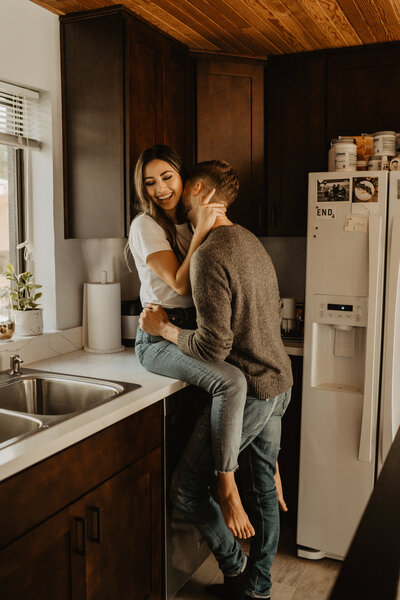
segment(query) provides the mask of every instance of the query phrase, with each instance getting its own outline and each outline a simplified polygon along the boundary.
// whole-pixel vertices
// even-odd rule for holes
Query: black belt
[[[192,307],[182,308],[164,308],[171,322],[180,327],[187,329],[196,329],[196,314],[195,309],[192,305]]]

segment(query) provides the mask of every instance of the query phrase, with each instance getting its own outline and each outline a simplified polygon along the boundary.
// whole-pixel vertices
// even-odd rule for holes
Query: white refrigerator
[[[370,171],[362,172],[309,173],[307,253],[304,350],[297,543],[299,556],[307,558],[344,558],[375,483],[377,477],[400,423],[400,172]]]

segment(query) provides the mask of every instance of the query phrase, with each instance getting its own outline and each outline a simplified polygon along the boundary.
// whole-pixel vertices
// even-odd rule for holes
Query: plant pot
[[[15,320],[15,324],[16,334],[22,336],[30,336],[39,335],[43,333],[43,324],[42,309],[36,309],[32,310],[25,310],[27,311],[15,310],[14,312]]]

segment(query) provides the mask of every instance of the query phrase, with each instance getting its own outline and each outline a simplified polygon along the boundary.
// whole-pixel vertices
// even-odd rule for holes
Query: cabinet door
[[[240,183],[239,196],[229,209],[228,217],[259,235],[264,233],[264,211],[265,201],[264,178],[264,66],[247,63],[199,59],[197,63],[197,160],[202,161],[216,159],[228,161],[238,172]]]
[[[162,111],[163,121],[162,142],[172,147],[181,157],[186,165],[189,167],[188,160],[190,127],[189,96],[187,83],[188,79],[188,53],[186,48],[175,43],[167,38],[163,39],[163,74],[162,91],[163,107]]]
[[[144,149],[160,141],[160,120],[162,105],[160,101],[162,90],[161,36],[152,28],[126,14],[125,24],[126,32],[126,115],[127,151],[126,157],[128,161],[127,170],[129,174],[129,184],[132,185],[132,177],[135,164],[139,156]]]
[[[158,449],[111,479],[85,498],[85,514],[88,524],[87,559],[87,600],[108,600],[112,598],[127,598],[157,600],[161,600],[162,532],[161,528],[162,508],[162,498],[161,449]]]
[[[268,236],[306,236],[307,222],[308,172],[326,170],[328,148],[325,142],[325,64],[323,55],[309,56],[270,57],[267,68],[267,176]]]
[[[79,506],[74,505],[47,521],[4,549],[0,553],[0,595],[3,600],[41,600],[45,599],[60,600],[82,600],[86,598],[85,521],[79,515]]]
[[[327,60],[327,132],[328,140],[339,135],[358,135],[365,132],[370,133],[382,130],[398,130],[399,122],[399,107],[397,91],[400,87],[400,44],[396,43],[375,47],[354,48],[335,52]]]
[[[170,145],[182,158],[185,164],[189,155],[191,126],[188,104],[187,78],[188,72],[188,49],[175,42],[139,21],[127,15],[126,20],[127,41],[126,52],[126,128],[127,150],[126,157],[127,189],[133,190],[133,174],[136,161],[143,150],[157,143]]]
[[[65,238],[120,238],[125,236],[125,187],[124,158],[125,154],[123,72],[123,26],[121,14],[112,14],[101,15],[94,18],[75,19],[67,16],[61,23],[64,166]]]

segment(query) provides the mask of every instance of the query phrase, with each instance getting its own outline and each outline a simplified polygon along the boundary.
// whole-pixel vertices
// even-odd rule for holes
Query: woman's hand
[[[172,250],[173,249],[156,252],[149,255],[146,260],[148,266],[169,286],[180,295],[186,296],[191,293],[189,275],[189,271],[190,259],[194,252],[200,245],[215,223],[217,217],[226,215],[226,208],[223,204],[217,203],[209,203],[216,190],[214,189],[201,199],[201,203],[196,226],[187,254],[181,266]]]
[[[216,190],[214,189],[209,192],[201,201],[197,216],[196,232],[205,235],[209,232],[214,225],[217,217],[226,215],[226,206],[221,203],[211,203],[210,201]]]

